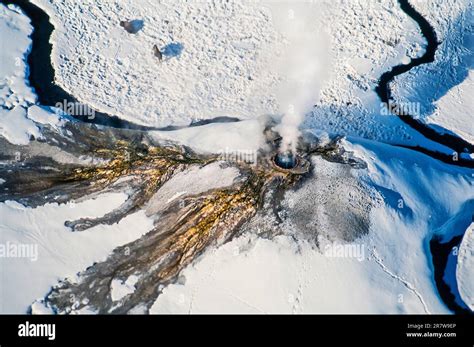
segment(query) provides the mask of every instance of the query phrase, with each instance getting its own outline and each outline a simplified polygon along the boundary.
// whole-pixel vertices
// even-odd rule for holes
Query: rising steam
[[[318,101],[322,83],[326,75],[328,59],[328,41],[322,29],[318,27],[319,5],[310,3],[292,3],[270,2],[266,5],[271,9],[273,22],[277,29],[282,35],[286,44],[285,51],[280,55],[277,67],[281,80],[276,91],[276,95],[280,111],[283,116],[277,130],[283,138],[280,150],[284,153],[295,152],[300,132],[299,127],[306,115]]]

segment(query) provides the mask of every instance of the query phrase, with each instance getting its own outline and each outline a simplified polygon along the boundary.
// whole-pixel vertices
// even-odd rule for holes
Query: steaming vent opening
[[[279,167],[287,170],[292,169],[296,167],[297,161],[296,156],[291,153],[281,153],[277,155],[276,155],[274,159],[275,164]]]

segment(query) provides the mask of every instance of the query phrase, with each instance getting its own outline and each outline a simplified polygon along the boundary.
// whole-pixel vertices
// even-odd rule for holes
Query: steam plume
[[[280,83],[276,91],[276,95],[280,111],[284,115],[277,129],[283,139],[280,151],[285,152],[295,152],[296,147],[300,133],[299,127],[305,116],[319,100],[319,94],[322,82],[326,75],[328,58],[328,45],[326,37],[322,29],[318,27],[319,5],[311,3],[293,3],[269,2],[268,5],[272,12],[273,23],[285,39],[286,43],[285,51],[280,57],[277,66],[281,79]]]

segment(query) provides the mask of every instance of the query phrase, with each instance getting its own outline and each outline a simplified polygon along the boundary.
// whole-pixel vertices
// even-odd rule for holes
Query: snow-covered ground
[[[263,67],[271,65],[275,49],[282,49],[277,32],[269,24],[269,12],[247,1],[216,2],[198,1],[95,1],[90,0],[78,2],[74,0],[60,1],[36,0],[50,15],[57,30],[53,34],[53,63],[57,73],[57,83],[91,106],[134,122],[150,126],[185,125],[196,119],[207,119],[219,116],[231,116],[245,118],[252,118],[275,108],[269,92],[278,77]],[[122,20],[143,20],[143,28],[135,35],[127,33],[118,23]],[[153,53],[155,43],[164,54],[163,62],[159,62]]]
[[[474,312],[474,240],[474,222],[467,229],[460,247],[459,250],[458,262],[456,271],[456,275],[459,291],[464,303]]]
[[[184,145],[189,146],[200,152],[213,153],[224,153],[230,151],[236,152],[239,151],[256,151],[264,145],[264,139],[262,135],[264,128],[264,122],[260,119],[253,119],[240,122],[230,123],[215,123],[197,127],[190,127],[174,131],[153,131],[152,134],[156,140],[163,140],[176,141]]]
[[[352,173],[354,177],[379,192],[385,202],[370,211],[370,232],[352,243],[364,249],[363,261],[355,257],[327,257],[308,240],[295,241],[286,234],[270,240],[246,234],[217,249],[210,249],[196,262],[185,270],[179,283],[165,288],[151,312],[285,312],[448,313],[437,292],[429,259],[428,242],[434,232],[453,235],[447,222],[460,216],[466,203],[474,198],[473,180],[470,171],[442,164],[421,154],[358,138],[426,147],[448,153],[452,151],[425,139],[392,116],[381,116],[381,106],[373,90],[382,72],[423,52],[424,43],[417,27],[399,8],[395,0],[376,1],[321,1],[311,5],[330,40],[328,73],[321,90],[321,98],[313,112],[307,116],[304,126],[325,132],[352,135],[346,146],[369,164],[368,169]],[[56,29],[52,38],[57,83],[83,101],[98,109],[137,123],[148,125],[186,124],[193,120],[235,115],[247,121],[236,123],[213,124],[170,132],[155,132],[156,138],[177,141],[204,152],[256,150],[263,145],[261,115],[279,113],[274,91],[281,79],[273,61],[285,51],[285,40],[275,27],[272,19],[275,9],[264,2],[227,2],[115,1],[33,0],[48,12]],[[43,297],[58,280],[70,276],[105,257],[117,246],[138,238],[153,226],[143,211],[129,216],[116,225],[96,227],[82,233],[72,233],[63,225],[66,220],[103,215],[124,201],[124,194],[98,196],[76,204],[47,205],[33,209],[10,202],[0,204],[0,239],[3,244],[38,245],[36,261],[27,258],[0,258],[0,312],[24,312],[35,299]],[[472,47],[468,35],[461,34],[470,22],[466,15],[467,1],[434,1],[414,3],[436,28],[443,42],[434,67],[424,67],[397,80],[397,93],[408,98],[436,101],[437,113],[424,112],[428,120],[472,140],[472,72],[466,79],[458,80],[471,57],[467,48]],[[31,136],[41,138],[41,124],[59,128],[65,120],[55,111],[35,104],[37,98],[26,82],[26,55],[31,46],[29,20],[14,9],[0,5],[0,35],[12,40],[1,40],[0,61],[0,134],[12,143],[26,144]],[[472,233],[466,232],[456,273],[461,298],[472,308],[472,270],[470,253]],[[445,64],[454,57],[461,59],[451,79],[436,75],[434,82],[425,78],[436,69],[443,72]],[[143,29],[136,35],[127,34],[117,23],[123,19],[143,20]],[[113,283],[115,299],[133,290],[133,279]],[[299,203],[314,203],[315,182],[309,181],[306,193]],[[231,168],[217,177],[224,186],[234,179],[236,174]],[[425,93],[434,85],[449,88],[434,99]],[[157,44],[167,54],[160,64],[152,53],[153,44]],[[329,179],[338,172],[320,165],[317,173]],[[291,13],[284,7],[289,20],[298,20],[298,9]],[[209,180],[196,187],[183,186],[183,190],[206,188]],[[184,174],[176,178],[177,185],[186,180]],[[163,194],[167,201],[176,196]]]
[[[76,273],[88,267],[94,262],[104,260],[114,248],[137,239],[152,228],[153,222],[141,211],[127,217],[119,223],[109,226],[101,225],[80,233],[74,233],[64,225],[65,221],[89,217],[100,217],[118,207],[126,200],[127,195],[122,193],[110,193],[66,204],[49,204],[35,208],[28,208],[16,202],[0,203],[0,245],[8,249],[30,248],[30,253],[24,253],[22,257],[17,257],[4,253],[0,260],[0,312],[5,313],[24,313],[35,300],[44,297],[54,283],[66,277],[74,278]]]
[[[422,54],[425,43],[416,24],[401,11],[396,0],[370,1],[320,1],[313,3],[286,3],[237,1],[217,2],[87,1],[79,3],[72,0],[53,2],[46,0],[33,0],[48,13],[57,30],[53,34],[53,64],[56,70],[56,82],[84,102],[98,109],[139,124],[160,126],[189,124],[193,120],[225,116],[253,119],[266,114],[276,114],[280,112],[276,96],[282,76],[280,59],[285,60],[286,49],[292,45],[279,30],[281,23],[276,23],[276,17],[287,26],[295,25],[309,14],[316,18],[311,22],[315,35],[325,35],[329,41],[329,47],[322,47],[315,59],[325,64],[326,75],[321,84],[321,101],[307,117],[305,126],[340,134],[359,136],[394,143],[420,145],[446,153],[450,150],[425,139],[393,116],[383,114],[383,108],[373,90],[380,75],[390,67]],[[166,52],[166,45],[178,45],[180,54],[169,56],[160,64],[151,52],[155,43]],[[143,20],[143,28],[136,34],[129,34],[118,25],[122,19]]]
[[[26,62],[26,57],[31,45],[31,41],[29,37],[33,30],[29,18],[24,15],[14,6],[6,7],[3,3],[0,7],[0,31],[2,38],[0,42],[1,53],[0,60],[0,105],[10,109],[16,106],[27,106],[36,101],[36,96],[27,83],[28,68]]]
[[[0,134],[11,143],[20,145],[24,145],[28,144],[31,136],[38,138],[42,136],[41,135],[38,128],[33,121],[27,118],[27,110],[20,106],[15,106],[12,110],[1,108],[0,111]]]
[[[451,89],[435,103],[436,108],[433,114],[428,117],[426,121],[436,126],[437,125],[443,128],[460,136],[469,142],[474,144],[474,118],[472,110],[474,110],[474,100],[472,96],[474,95],[474,73],[471,69],[466,79],[460,84],[455,86]]]
[[[271,240],[258,238],[251,234],[246,234],[219,248],[210,250],[183,272],[179,283],[166,287],[152,308],[151,313],[207,313],[211,312],[294,313],[448,313],[447,309],[440,299],[434,282],[428,248],[428,244],[435,230],[443,231],[448,239],[457,231],[442,227],[445,221],[465,213],[463,206],[466,201],[474,199],[474,187],[469,170],[455,168],[444,165],[423,155],[372,142],[356,140],[346,145],[369,164],[368,170],[355,170],[352,174],[377,189],[384,199],[384,203],[370,212],[370,232],[350,244],[335,238],[339,245],[359,246],[360,254],[338,253],[325,253],[300,237],[308,231],[300,228],[291,233],[293,237],[281,236]],[[305,204],[314,208],[316,198],[307,194],[313,190],[311,186],[319,184],[317,180],[311,180],[295,193],[287,193],[287,199],[291,198],[296,209]],[[332,164],[325,168],[315,167],[315,174],[319,179],[323,175],[332,175],[335,182],[338,172],[330,169]],[[464,280],[468,282],[471,277],[472,269],[465,268]],[[340,186],[340,194],[344,194],[345,186]],[[465,291],[470,293],[468,283]],[[329,235],[334,238],[334,234],[329,230]]]
[[[24,144],[28,143],[30,135],[39,136],[39,130],[32,121],[27,118],[25,106],[27,107],[36,101],[36,96],[27,84],[27,80],[28,68],[26,62],[26,57],[31,45],[31,41],[29,37],[33,29],[28,18],[19,12],[15,6],[7,7],[2,4],[0,7],[0,33],[2,38],[0,44],[0,135],[13,143],[20,144]]]
[[[125,281],[118,280],[116,279],[112,280],[111,285],[112,290],[111,292],[112,300],[114,301],[118,301],[120,300],[127,295],[128,295],[134,292],[136,283],[138,278],[136,276],[132,275]]]
[[[20,145],[27,145],[31,137],[41,138],[41,124],[50,125],[56,128],[62,124],[64,124],[58,111],[53,109],[36,105],[37,97],[28,83],[27,77],[29,70],[27,63],[27,56],[31,47],[31,40],[29,36],[33,29],[28,18],[15,6],[7,6],[0,4],[0,34],[2,38],[0,44],[0,135],[12,143]]]
[[[381,75],[395,65],[409,61],[411,57],[417,57],[422,55],[426,44],[417,25],[401,11],[397,1],[337,1],[324,9],[323,21],[331,40],[331,53],[330,76],[321,92],[321,100],[306,119],[305,125],[332,133],[357,136],[391,143],[420,144],[427,146],[431,145],[406,126],[396,117],[384,114],[384,109],[374,90]]]
[[[472,94],[473,85],[472,70],[474,66],[474,6],[471,0],[433,0],[429,1],[414,1],[413,5],[430,23],[434,28],[440,43],[433,63],[420,66],[403,75],[397,77],[394,90],[397,99],[404,102],[413,102],[420,103],[421,107],[420,118],[430,124],[441,132],[450,131],[455,133],[472,143],[474,136],[474,122]]]
[[[81,100],[99,109],[139,124],[163,126],[187,124],[193,120],[212,118],[218,116],[235,116],[245,119],[257,119],[263,115],[280,113],[275,97],[282,76],[276,60],[285,58],[286,37],[278,32],[273,17],[287,15],[286,24],[296,23],[305,11],[315,15],[317,25],[312,30],[329,38],[329,53],[321,49],[316,58],[325,63],[327,72],[321,84],[321,99],[311,114],[307,115],[304,126],[333,133],[358,136],[386,142],[420,146],[451,154],[450,149],[427,140],[401,122],[397,117],[382,115],[383,108],[373,90],[380,75],[391,66],[406,61],[407,57],[421,55],[425,44],[415,23],[402,12],[395,0],[385,0],[377,3],[356,1],[337,3],[324,1],[299,7],[284,4],[279,7],[271,3],[232,2],[213,5],[207,2],[176,3],[143,1],[130,3],[109,1],[89,2],[34,0],[49,14],[56,29],[53,34],[53,65],[56,71],[56,82]],[[24,143],[29,136],[37,134],[35,124],[25,117],[23,110],[19,109],[13,121],[3,121],[2,134],[18,143]],[[163,47],[176,41],[184,45],[180,56],[170,57],[160,64],[150,52],[154,42]],[[9,50],[2,51],[2,60],[11,65],[20,64],[12,75],[26,69],[24,57],[31,43],[29,38],[15,49],[22,54],[8,54]],[[123,18],[143,20],[143,29],[135,35],[128,33],[117,24]],[[188,138],[192,130],[187,130],[182,133],[174,133],[177,139]],[[23,17],[23,34],[31,33],[31,27]],[[221,32],[218,40],[211,41],[209,31]],[[262,141],[251,132],[248,139],[257,143]],[[22,91],[16,98],[30,100],[24,96]],[[217,152],[226,146],[210,149]],[[19,131],[23,132],[23,136],[14,136]],[[8,118],[2,115],[0,122]],[[247,130],[243,125],[240,132]]]
[[[198,167],[179,173],[164,184],[154,195],[145,208],[148,215],[155,215],[163,209],[171,202],[184,196],[191,196],[215,189],[231,186],[239,175],[239,171],[235,168],[231,167],[225,168],[221,168],[222,163],[216,162],[203,167]],[[218,181],[215,177],[219,177]]]
[[[231,312],[258,313],[380,313],[423,312],[423,308],[416,296],[399,281],[389,276],[373,261],[365,260],[359,261],[355,258],[329,258],[317,251],[307,242],[296,243],[288,237],[280,236],[271,241],[246,235],[207,253],[197,262],[182,273],[184,284],[174,284],[166,288],[151,309],[151,313],[227,313]],[[399,297],[404,299],[399,303]]]
[[[73,276],[95,261],[103,260],[116,247],[134,240],[152,228],[152,221],[146,217],[144,211],[131,215],[119,223],[112,226],[99,226],[83,233],[73,233],[64,225],[64,221],[87,217],[101,216],[119,206],[126,198],[126,194],[106,194],[63,205],[51,204],[32,209],[11,201],[0,204],[0,313],[25,313],[33,301],[44,296],[55,282],[63,278]],[[46,125],[58,130],[66,121],[58,110],[36,105],[36,96],[28,84],[26,77],[28,73],[26,57],[31,45],[30,35],[32,31],[29,19],[14,6],[7,7],[1,4],[0,9],[0,108],[0,135],[12,143],[26,146],[32,137],[42,138],[41,127]],[[70,162],[78,159],[57,152],[53,160]],[[38,313],[39,306],[31,308]]]

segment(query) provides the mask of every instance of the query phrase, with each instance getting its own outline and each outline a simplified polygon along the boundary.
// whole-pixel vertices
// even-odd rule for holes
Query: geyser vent
[[[296,157],[291,153],[281,153],[277,155],[276,154],[274,161],[277,166],[286,170],[289,170],[295,168],[297,163]]]

